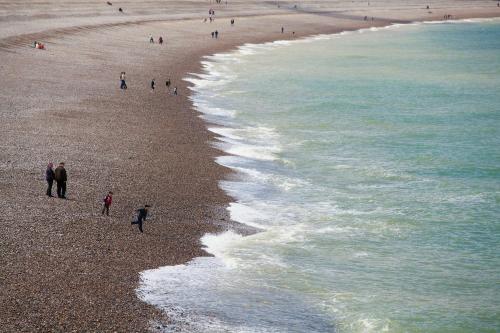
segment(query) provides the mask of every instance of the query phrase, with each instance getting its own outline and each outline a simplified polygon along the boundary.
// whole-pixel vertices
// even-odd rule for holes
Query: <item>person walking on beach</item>
[[[149,40],[152,45],[154,43],[154,39],[153,36],[150,36],[150,40]]]
[[[282,25],[281,30],[282,35],[284,32],[284,27]]]
[[[215,38],[217,39],[218,38],[218,34],[219,34],[217,30],[215,32]]]
[[[214,38],[215,33],[213,30],[211,33],[211,37]]]
[[[160,35],[159,40],[159,44],[162,45],[163,43],[163,39]]]
[[[154,92],[155,86],[155,79],[153,78],[151,82],[151,91]]]
[[[125,81],[126,75],[126,73],[125,72],[121,72],[120,76],[121,84],[120,89],[125,90],[123,89],[127,89],[127,86]]]
[[[171,80],[169,79],[167,79],[166,82],[166,86],[169,91],[170,91]]]
[[[174,95],[178,95],[177,87],[174,87],[173,93]]]
[[[139,231],[142,233],[143,232],[143,228],[142,227],[143,221],[145,221],[148,214],[149,205],[145,205],[144,208],[138,209],[137,212],[138,213],[137,220],[131,222],[132,226],[134,224],[138,224]]]
[[[47,196],[52,197],[52,188],[55,175],[53,168],[53,163],[49,163],[47,167],[45,177],[48,185],[46,193]]]
[[[109,216],[109,209],[111,205],[112,201],[112,198],[113,192],[111,191],[110,190],[103,200],[103,205],[102,214],[103,216],[106,211],[106,215]]]
[[[57,168],[55,170],[55,174],[54,179],[56,180],[57,188],[57,194],[59,198],[61,198],[66,199],[66,195],[65,197],[66,192],[67,174],[65,168],[65,163],[61,162]]]

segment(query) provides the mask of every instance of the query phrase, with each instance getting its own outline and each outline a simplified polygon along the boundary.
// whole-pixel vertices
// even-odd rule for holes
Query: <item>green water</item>
[[[479,23],[423,24],[349,34],[300,42],[244,47],[239,52],[212,57],[206,65],[210,74],[195,82],[194,101],[222,138],[218,146],[233,154],[218,161],[239,171],[239,176],[220,185],[237,199],[230,209],[234,219],[263,228],[264,232],[243,238],[231,233],[203,240],[221,262],[216,274],[211,267],[207,284],[179,291],[180,305],[218,318],[218,325],[204,328],[208,332],[457,332],[499,332],[500,326],[500,22]]]

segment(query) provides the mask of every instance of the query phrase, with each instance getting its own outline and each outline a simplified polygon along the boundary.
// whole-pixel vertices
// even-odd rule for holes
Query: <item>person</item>
[[[163,43],[163,39],[160,35],[159,40],[159,44],[162,45]]]
[[[121,7],[117,10],[119,10],[119,12],[123,13],[123,9]]]
[[[153,78],[151,82],[151,88],[153,92],[155,88],[155,79]]]
[[[57,168],[55,170],[55,174],[54,179],[56,180],[57,188],[57,194],[59,198],[61,198],[66,199],[66,195],[65,197],[66,192],[67,174],[65,168],[65,163],[61,162]]]
[[[214,38],[215,32],[212,31],[211,33],[211,37]]]
[[[219,34],[217,30],[215,32],[215,38],[217,39],[218,38],[218,34]]]
[[[138,214],[137,219],[136,221],[132,221],[131,224],[138,224],[139,231],[143,234],[143,230],[142,226],[144,221],[145,221],[148,214],[149,205],[145,205],[144,208],[142,208],[137,210]]]
[[[53,168],[53,163],[48,163],[47,170],[46,168],[46,173],[45,177],[48,185],[46,193],[47,196],[52,197],[52,188],[55,175]]]
[[[127,89],[127,86],[125,81],[126,75],[126,73],[125,72],[121,72],[120,76],[121,84],[120,89]]]
[[[154,39],[153,36],[150,36],[150,43],[154,43]]]
[[[166,86],[169,91],[170,89],[171,81],[172,80],[168,79],[166,81]]]
[[[177,88],[178,87],[174,87],[173,93],[174,95],[178,95]]]
[[[284,27],[282,25],[281,30],[282,35],[284,32]]]
[[[103,200],[103,205],[102,214],[103,216],[106,211],[106,215],[109,216],[109,209],[111,205],[112,201],[112,198],[113,192],[111,191],[110,190]]]

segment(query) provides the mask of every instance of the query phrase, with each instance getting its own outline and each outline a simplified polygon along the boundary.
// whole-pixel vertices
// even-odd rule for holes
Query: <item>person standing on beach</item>
[[[143,233],[142,225],[144,220],[145,221],[148,214],[149,205],[145,205],[144,208],[138,209],[137,212],[138,213],[137,220],[131,222],[132,226],[134,224],[138,224],[139,231],[142,233]]]
[[[57,188],[57,194],[59,198],[61,198],[66,199],[66,195],[65,197],[66,192],[67,174],[65,168],[65,163],[61,162],[57,168],[55,170],[55,175],[54,179],[56,180]]]
[[[150,41],[149,39],[150,43],[154,44],[152,43],[154,43],[154,39],[153,36],[150,36]]]
[[[163,43],[163,39],[160,35],[159,40],[159,44],[162,45]]]
[[[151,82],[151,91],[154,92],[155,86],[155,79],[153,78]]]
[[[170,90],[171,80],[169,79],[167,79],[166,82],[166,86],[168,90],[169,92]]]
[[[106,211],[106,215],[109,216],[109,209],[112,202],[112,197],[113,193],[114,192],[110,191],[109,192],[103,200],[103,205],[102,214],[103,216]]]
[[[178,87],[174,87],[173,93],[174,95],[178,95],[177,88]]]
[[[282,35],[284,32],[284,27],[282,25],[281,30]]]
[[[52,197],[52,188],[55,175],[53,168],[53,163],[49,163],[47,167],[45,177],[48,185],[46,193],[47,196]]]
[[[126,75],[126,73],[125,72],[121,72],[120,76],[121,84],[120,89],[127,89],[127,86],[125,81]]]
[[[218,34],[219,34],[217,30],[215,32],[215,38],[217,39],[218,38]]]

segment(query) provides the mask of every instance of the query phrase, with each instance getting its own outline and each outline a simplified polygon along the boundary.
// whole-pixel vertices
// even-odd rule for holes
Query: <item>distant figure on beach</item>
[[[431,6],[427,5],[426,9],[430,9],[430,7]]]
[[[174,95],[178,95],[177,88],[178,87],[174,87],[173,93]]]
[[[131,222],[132,226],[134,224],[138,224],[139,231],[142,233],[143,232],[143,228],[142,227],[143,223],[146,219],[148,214],[149,205],[145,205],[144,208],[138,209],[137,212],[138,213],[137,220]]]
[[[215,32],[215,38],[217,39],[218,38],[218,34],[219,34],[217,30]]]
[[[107,4],[111,6],[113,4],[111,2],[107,1]]]
[[[112,198],[113,192],[111,191],[110,190],[103,200],[103,205],[102,214],[103,216],[106,211],[106,215],[109,216],[109,209],[112,203]]]
[[[281,30],[282,35],[284,32],[284,27],[282,25]]]
[[[163,43],[163,39],[160,35],[158,42],[159,40],[159,44],[162,45]]]
[[[230,22],[232,26],[233,26],[235,22],[234,18],[233,20],[232,18]]]
[[[34,48],[39,49],[45,49],[45,48],[44,44],[36,41],[34,43]]]
[[[67,174],[65,168],[65,163],[61,162],[57,168],[56,167],[55,172],[54,179],[56,180],[57,188],[57,194],[59,198],[61,198],[66,199],[66,195],[65,197],[66,192]]]
[[[211,37],[214,38],[215,33],[213,30],[211,33]]]
[[[50,197],[52,197],[52,188],[55,175],[53,168],[53,163],[48,163],[45,176],[47,183],[48,187],[47,188],[46,195]]]
[[[154,40],[153,36],[150,36],[150,40],[149,38],[150,43],[154,43]]]
[[[127,89],[127,86],[125,81],[126,75],[126,73],[125,72],[121,72],[120,77],[121,82],[120,89]]]
[[[119,12],[123,13],[123,9],[121,7],[117,10],[119,10]]]
[[[151,90],[154,91],[155,87],[155,79],[152,79],[151,84]]]
[[[168,79],[166,81],[166,86],[169,91],[170,89],[171,81],[172,80]]]

